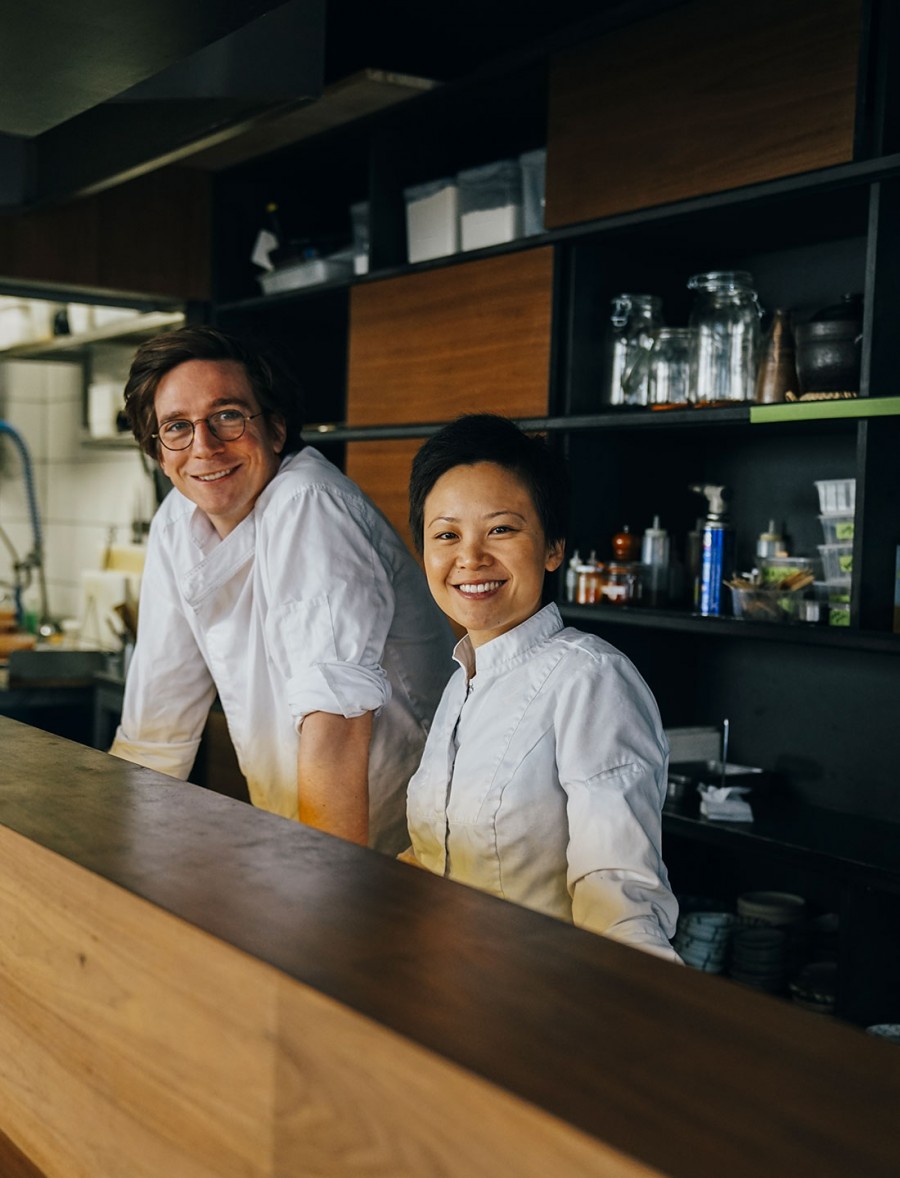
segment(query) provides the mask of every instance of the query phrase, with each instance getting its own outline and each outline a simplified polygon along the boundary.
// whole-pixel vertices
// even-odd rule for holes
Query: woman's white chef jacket
[[[666,790],[668,746],[653,695],[628,658],[598,637],[563,626],[557,606],[549,605],[515,628],[474,650],[466,636],[453,653],[460,667],[446,687],[431,729],[420,767],[408,786],[408,823],[417,860],[434,872],[677,961],[667,939],[674,933],[677,909],[661,854],[661,809]]]
[[[350,717],[376,711],[370,759],[370,844],[392,854],[408,844],[405,827],[405,787],[419,760],[427,729],[449,674],[453,634],[429,595],[423,574],[393,529],[358,488],[313,447],[286,457],[246,518],[222,540],[205,514],[176,490],[167,495],[152,521],[140,598],[138,640],[127,678],[122,718],[111,753],[183,779],[190,773],[211,702],[218,691],[237,756],[255,805],[296,819],[298,731],[304,716],[318,710]]]

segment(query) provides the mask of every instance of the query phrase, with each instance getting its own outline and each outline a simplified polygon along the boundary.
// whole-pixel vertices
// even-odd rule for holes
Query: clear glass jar
[[[691,371],[695,331],[691,328],[660,327],[650,355],[649,404],[688,404],[693,398]]]
[[[661,299],[655,296],[643,294],[621,294],[612,299],[610,358],[605,394],[605,402],[613,406],[629,405],[647,405],[649,393],[649,357],[658,329],[662,326]]]
[[[696,295],[690,318],[690,326],[695,329],[692,352],[692,375],[693,399],[698,402],[749,401],[755,399],[757,370],[760,345],[760,309],[751,274],[741,271],[713,271],[692,276],[687,285]]]

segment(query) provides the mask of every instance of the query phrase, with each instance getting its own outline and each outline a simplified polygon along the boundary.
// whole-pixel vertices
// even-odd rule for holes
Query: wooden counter
[[[241,1176],[376,1175],[716,1175],[897,1175],[900,1159],[895,1120],[900,1101],[900,1050],[863,1033],[717,978],[696,974],[199,789],[0,717],[0,1134],[0,1173],[27,1173],[19,1151],[47,1176],[221,1178]]]

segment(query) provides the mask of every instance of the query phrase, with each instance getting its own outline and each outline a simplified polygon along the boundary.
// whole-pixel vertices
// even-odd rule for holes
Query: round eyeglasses
[[[248,416],[236,409],[223,409],[206,417],[193,420],[178,419],[165,422],[151,437],[158,440],[166,449],[174,451],[184,450],[190,447],[194,439],[196,423],[205,422],[212,436],[222,441],[236,441],[244,435],[247,422],[264,415],[264,410]]]

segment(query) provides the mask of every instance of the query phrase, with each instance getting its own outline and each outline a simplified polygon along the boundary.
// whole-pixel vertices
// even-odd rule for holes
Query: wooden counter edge
[[[658,1173],[380,1025],[6,828],[0,828],[0,926],[6,930],[0,973],[0,1130],[46,1175],[126,1175],[135,1178],[177,1173],[180,1178],[315,1175],[531,1175],[562,1174],[638,1178]]]

